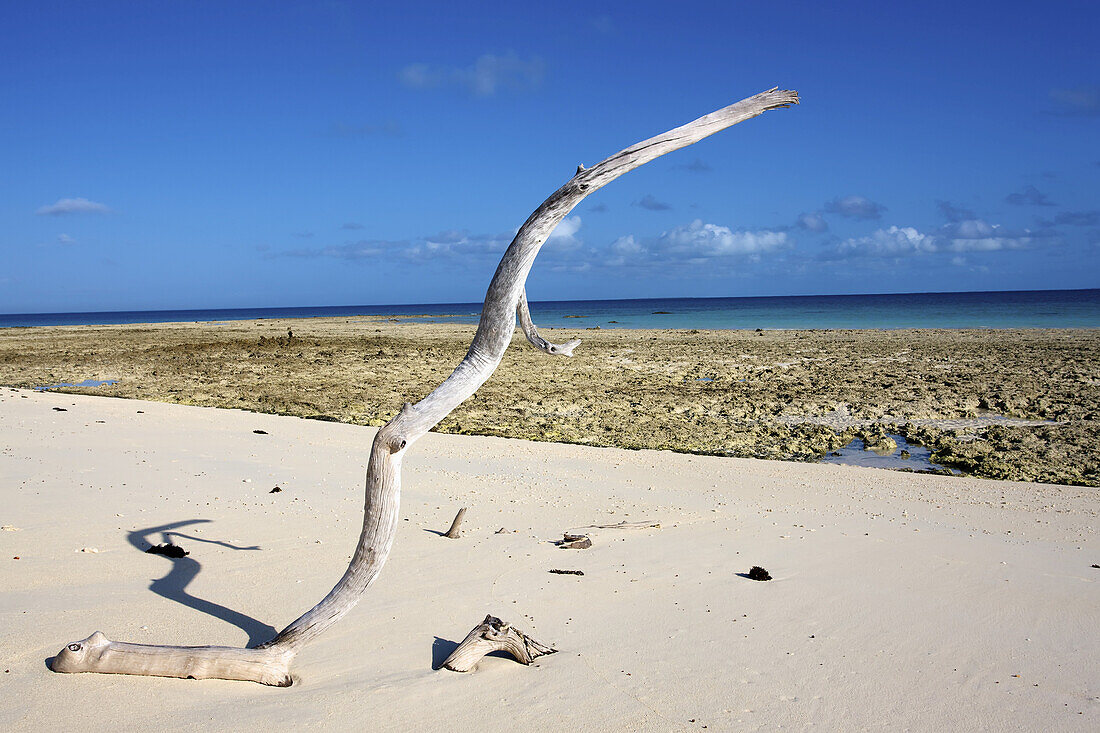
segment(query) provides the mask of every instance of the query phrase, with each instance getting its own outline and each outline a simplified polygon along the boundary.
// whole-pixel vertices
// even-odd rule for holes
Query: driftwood
[[[495,651],[505,651],[515,658],[521,664],[528,665],[535,659],[543,655],[555,653],[557,650],[532,638],[498,618],[488,614],[481,624],[474,627],[460,644],[447,658],[441,666],[452,671],[463,672],[471,671],[484,656]]]
[[[562,549],[587,549],[592,547],[592,542],[588,535],[578,534],[572,534],[567,532],[563,534],[563,539],[554,543]]]
[[[629,522],[625,521],[613,524],[606,524],[600,525],[596,524],[578,528],[576,529],[633,529],[656,528],[660,528],[660,523],[655,521],[647,521]]]
[[[448,531],[442,536],[453,539],[457,539],[461,537],[460,526],[467,510],[464,506],[457,513]]]
[[[346,572],[328,595],[272,639],[256,648],[200,647],[166,647],[109,641],[102,633],[68,645],[51,661],[51,669],[60,672],[107,672],[163,676],[249,680],[271,685],[287,685],[291,681],[289,665],[299,650],[351,610],[378,575],[390,551],[398,523],[401,463],[407,449],[477,390],[495,370],[510,342],[518,321],[529,342],[546,354],[570,356],[579,342],[552,344],[540,336],[531,320],[525,292],[526,278],[542,245],[565,216],[586,197],[632,169],[765,112],[798,103],[798,93],[775,88],[756,95],[620,151],[590,168],[578,167],[575,175],[538,207],[523,224],[503,256],[489,286],[477,330],[468,352],[451,375],[435,390],[416,405],[406,403],[397,416],[377,431],[370,452],[366,475],[364,519],[360,538]]]
[[[251,681],[273,686],[291,686],[289,664],[294,654],[293,650],[273,647],[263,648],[242,648],[209,646],[187,647],[159,646],[112,641],[98,631],[86,639],[69,644],[50,661],[52,671],[70,673],[83,672],[116,673],[196,679],[212,678]]]

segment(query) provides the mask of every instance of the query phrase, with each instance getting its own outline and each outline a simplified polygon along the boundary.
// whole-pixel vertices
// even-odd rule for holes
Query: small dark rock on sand
[[[552,569],[548,572],[555,574],[575,575],[580,576],[584,575],[583,571],[579,570],[572,570]]]
[[[67,411],[67,409],[65,408],[57,407],[53,407],[52,410],[55,411]]]
[[[272,489],[271,489],[269,493],[278,493],[282,492],[282,489],[278,486],[276,486]]]
[[[758,581],[767,581],[772,579],[772,576],[763,568],[759,566],[753,566],[747,575],[747,578]]]
[[[147,553],[163,555],[172,558],[182,558],[190,554],[178,546],[170,543],[162,545],[155,545],[146,550]]]
[[[267,431],[259,429],[257,429],[252,431],[253,433],[263,435],[268,435]]]

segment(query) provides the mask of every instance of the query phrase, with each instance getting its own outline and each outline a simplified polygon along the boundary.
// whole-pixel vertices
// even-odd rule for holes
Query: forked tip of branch
[[[575,348],[580,345],[581,340],[577,339],[573,339],[562,344],[551,345],[551,353],[568,357],[572,357]]]
[[[777,87],[774,87],[757,96],[766,97],[767,104],[765,111],[773,109],[785,108],[793,104],[797,105],[801,102],[798,92],[794,90],[781,90]]]

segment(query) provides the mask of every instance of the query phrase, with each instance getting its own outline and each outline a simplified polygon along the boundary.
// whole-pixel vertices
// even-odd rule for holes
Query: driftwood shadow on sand
[[[453,651],[459,646],[458,642],[453,641],[436,636],[432,646],[432,661],[431,668],[434,670],[439,670],[443,664]]]
[[[160,596],[227,622],[243,630],[248,636],[248,646],[258,645],[269,640],[275,636],[277,629],[247,615],[213,602],[189,594],[185,589],[201,570],[202,566],[193,556],[173,557],[157,555],[172,564],[169,573],[161,578],[152,580],[148,588]],[[175,530],[191,525],[211,522],[207,519],[191,519],[129,532],[126,537],[132,546],[144,553],[152,546],[162,543],[175,545],[174,538],[180,538],[192,542],[213,544],[235,550],[260,550],[258,546],[240,547],[224,542],[181,533]],[[153,539],[158,533],[160,538]]]

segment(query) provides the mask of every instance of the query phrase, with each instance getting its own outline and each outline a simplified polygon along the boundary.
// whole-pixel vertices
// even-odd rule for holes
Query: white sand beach
[[[1100,554],[1096,489],[910,474],[863,468],[760,461],[438,434],[426,435],[405,458],[401,529],[382,575],[355,610],[298,656],[290,689],[239,682],[52,673],[45,662],[66,644],[100,630],[112,639],[144,643],[242,645],[263,640],[317,602],[341,576],[360,530],[363,473],[373,428],[237,411],[7,389],[0,391],[0,727],[8,731],[189,730],[644,730],[978,730],[1083,731],[1100,729]],[[487,612],[560,649],[529,667],[490,656],[470,675],[433,669]],[[550,544],[566,530],[622,521],[659,521],[653,530],[592,529],[593,548],[567,551]],[[191,553],[178,561],[142,551],[167,539]],[[440,537],[459,507],[469,507],[461,540]],[[741,576],[756,564],[775,578],[759,583]],[[550,574],[549,569],[582,569],[584,576]]]

